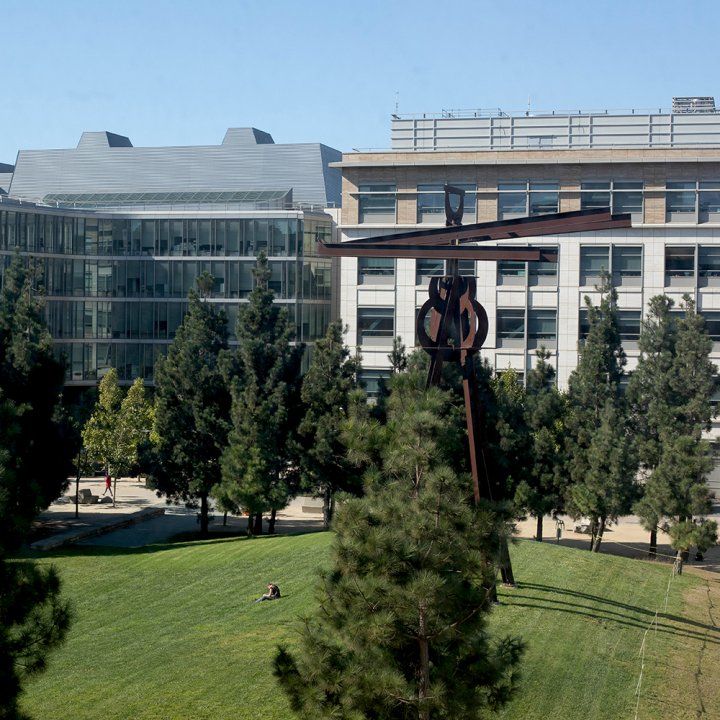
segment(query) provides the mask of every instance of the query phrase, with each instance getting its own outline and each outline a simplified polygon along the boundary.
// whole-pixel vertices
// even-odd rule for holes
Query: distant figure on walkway
[[[110,474],[106,474],[105,479],[105,489],[103,493],[103,497],[105,494],[109,492],[111,497],[113,497],[112,488],[112,482]]]
[[[253,602],[257,603],[268,600],[281,599],[280,590],[278,585],[271,583],[267,584],[268,591],[259,598]]]

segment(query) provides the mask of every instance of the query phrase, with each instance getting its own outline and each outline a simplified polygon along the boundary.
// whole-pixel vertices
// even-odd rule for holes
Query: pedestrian
[[[109,473],[106,473],[105,478],[105,489],[103,493],[103,496],[109,492],[111,497],[113,497],[112,486],[112,482],[111,477]]]

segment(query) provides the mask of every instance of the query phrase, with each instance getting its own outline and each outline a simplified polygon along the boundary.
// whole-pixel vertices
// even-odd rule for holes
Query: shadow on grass
[[[553,611],[587,617],[593,620],[605,622],[646,631],[648,627],[648,622],[623,620],[612,617],[607,617],[597,612],[588,612],[577,609],[558,607],[552,605],[556,601],[533,598],[538,602],[511,602],[504,597],[501,601],[503,605],[548,611]],[[683,630],[675,626],[658,623],[657,631],[665,634],[720,646],[720,638],[715,639],[699,633]]]
[[[531,583],[518,583],[518,589],[534,590],[554,595],[563,595],[586,600],[597,603],[600,607],[555,598],[521,594],[513,591],[504,591],[501,596],[502,605],[548,610],[584,616],[592,619],[645,630],[655,612],[646,608],[622,603],[603,597],[556,587]],[[658,631],[694,640],[720,645],[720,630],[716,627],[698,622],[682,617],[665,613],[658,613]],[[607,608],[602,605],[620,609],[644,617],[637,617]]]
[[[103,556],[101,557],[144,555],[190,547],[196,548],[208,545],[215,545],[232,542],[245,541],[259,542],[303,535],[318,534],[318,530],[299,530],[295,532],[286,532],[279,534],[256,536],[249,537],[245,532],[212,532],[206,537],[201,537],[200,532],[183,532],[165,541],[137,547],[120,547],[104,545],[71,545],[48,551],[32,551],[28,549],[17,555],[18,559],[55,559],[88,556]]]

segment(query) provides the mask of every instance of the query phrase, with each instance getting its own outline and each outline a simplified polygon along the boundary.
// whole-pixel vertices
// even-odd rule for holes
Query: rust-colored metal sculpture
[[[445,185],[446,227],[353,240],[343,243],[319,245],[319,254],[332,256],[442,259],[446,261],[446,276],[430,278],[429,297],[418,313],[416,328],[421,347],[431,355],[427,386],[439,384],[443,362],[459,363],[462,370],[470,462],[475,502],[494,499],[491,482],[482,463],[481,413],[473,357],[478,353],[488,333],[488,316],[476,298],[476,279],[459,274],[459,259],[489,261],[511,260],[520,261],[557,261],[557,251],[549,248],[526,246],[507,246],[485,247],[467,244],[473,243],[631,227],[630,214],[612,215],[609,208],[550,214],[536,217],[461,226],[464,207],[464,190]],[[506,567],[501,563],[503,581],[514,584],[508,554]],[[455,208],[451,200],[453,195],[458,199]]]
[[[343,243],[319,244],[319,253],[327,256],[385,257],[447,260],[446,276],[430,278],[429,297],[418,313],[416,329],[420,344],[431,357],[427,386],[439,383],[442,363],[457,362],[462,367],[470,457],[475,502],[482,498],[493,499],[491,485],[479,466],[481,447],[478,400],[473,357],[480,349],[488,333],[488,319],[484,308],[476,301],[476,278],[459,275],[460,259],[488,261],[510,260],[523,261],[557,261],[557,251],[550,248],[526,246],[467,246],[472,243],[631,227],[630,214],[612,215],[609,208],[550,214],[541,216],[461,226],[464,207],[464,189],[445,185],[446,227],[353,240]],[[459,198],[455,208],[451,201],[453,196]]]

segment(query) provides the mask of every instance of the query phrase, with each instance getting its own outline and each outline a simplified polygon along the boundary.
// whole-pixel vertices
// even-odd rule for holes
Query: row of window
[[[667,221],[694,222],[720,222],[720,181],[667,181],[665,191]],[[515,181],[497,183],[497,219],[511,219],[559,212],[560,187],[558,182]],[[644,181],[609,181],[582,181],[580,193],[580,209],[611,208],[613,213],[630,213],[635,221],[642,221]],[[397,188],[396,184],[377,183],[359,185],[359,223],[392,224],[396,223],[396,208]],[[443,223],[445,214],[443,185],[438,184],[417,185],[417,223]],[[463,223],[472,223],[476,221],[477,185],[463,183],[454,183],[466,191]]]
[[[209,296],[217,298],[247,298],[254,286],[253,270],[256,265],[255,261],[133,260],[89,260],[39,257],[36,262],[41,263],[46,294],[50,297],[185,298],[191,289],[196,289],[196,278],[204,272],[212,274],[215,284]],[[330,301],[331,263],[326,259],[270,261],[271,275],[269,285],[279,299],[290,299],[300,295],[305,299]],[[10,262],[12,254],[0,256],[0,277],[4,266]]]
[[[614,245],[594,246],[580,246],[580,286],[593,287],[599,284],[603,273],[609,273],[612,283],[619,287],[642,287],[643,246]],[[701,285],[720,285],[720,246],[666,246],[665,251],[665,286],[694,284],[696,272]],[[498,261],[497,266],[497,285],[557,285],[557,262],[546,262]],[[391,258],[358,258],[358,284],[395,284],[395,260]],[[430,277],[445,275],[446,269],[444,260],[423,260],[416,260],[416,285],[425,285]],[[460,275],[475,275],[475,261],[460,261]]]
[[[48,300],[46,304],[46,317],[51,336],[57,340],[81,339],[146,340],[173,340],[187,309],[187,303],[178,301],[129,302],[125,301],[64,301]],[[296,337],[303,341],[312,341],[323,335],[330,320],[330,308],[328,304],[297,303],[286,303],[286,307],[290,320],[296,322]],[[240,303],[224,303],[219,306],[227,317],[229,338],[234,341]]]
[[[80,255],[120,256],[125,255],[186,256],[255,256],[262,251],[270,256],[315,255],[315,242],[319,239],[328,240],[331,232],[329,222],[289,219],[273,219],[203,220],[191,219],[179,220],[161,219],[157,220],[107,219],[59,216],[0,210],[0,249]]]
[[[499,308],[496,313],[496,347],[537,347],[541,345],[553,347],[557,339],[557,309]],[[357,344],[362,345],[390,345],[395,334],[395,315],[393,307],[367,307],[358,309],[357,332]],[[620,336],[623,342],[634,342],[638,340],[641,330],[641,310],[618,310],[618,321]],[[702,312],[705,319],[708,332],[713,341],[720,342],[720,311]],[[583,307],[580,311],[578,332],[581,342],[587,336],[589,325],[587,310]]]

